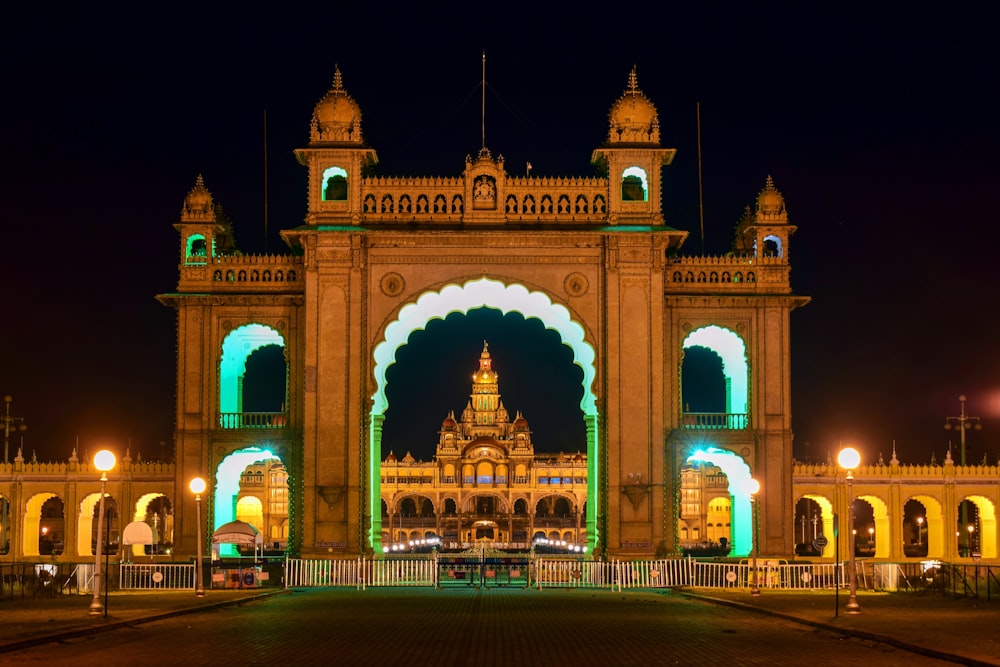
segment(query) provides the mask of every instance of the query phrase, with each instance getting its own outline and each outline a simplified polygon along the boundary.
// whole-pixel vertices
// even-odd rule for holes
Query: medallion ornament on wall
[[[589,290],[589,280],[581,273],[575,272],[568,275],[564,281],[564,289],[569,296],[576,297],[584,296]]]
[[[381,280],[380,286],[381,290],[386,296],[393,297],[400,295],[403,291],[405,287],[405,281],[401,275],[395,272],[391,272],[384,275]]]

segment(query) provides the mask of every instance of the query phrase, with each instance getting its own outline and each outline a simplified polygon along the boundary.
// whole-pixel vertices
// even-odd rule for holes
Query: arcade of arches
[[[332,84],[313,109],[306,145],[295,152],[307,184],[306,218],[282,229],[288,253],[253,257],[237,250],[232,227],[199,175],[176,221],[179,274],[175,289],[157,297],[177,314],[176,463],[159,467],[145,486],[122,468],[111,473],[108,493],[133,515],[136,500],[158,493],[169,500],[175,553],[194,554],[198,522],[188,481],[197,476],[209,480],[207,512],[210,529],[241,515],[263,522],[266,537],[300,556],[348,556],[381,551],[383,540],[434,529],[461,543],[483,537],[516,543],[543,529],[582,539],[597,556],[637,557],[678,553],[684,544],[732,538],[734,554],[747,553],[748,492],[732,471],[760,480],[758,545],[761,555],[791,555],[802,532],[790,512],[800,498],[814,499],[823,517],[843,504],[840,482],[832,473],[805,481],[791,459],[790,313],[810,300],[794,293],[790,280],[793,232],[784,199],[770,177],[737,224],[730,253],[717,257],[685,252],[688,232],[666,225],[663,178],[677,151],[660,145],[665,129],[633,70],[606,118],[594,118],[594,126],[609,129],[582,177],[515,176],[487,147],[455,164],[460,175],[441,178],[381,176],[376,152],[362,137],[361,110],[336,69]],[[530,488],[518,488],[518,467],[502,469],[499,460],[521,456],[499,432],[474,464],[475,448],[455,454],[456,489],[436,496],[400,488],[400,470],[427,472],[408,460],[390,461],[380,448],[387,406],[386,371],[412,332],[425,328],[428,320],[484,307],[520,313],[557,333],[582,373],[580,460],[533,458]],[[56,464],[51,478],[73,481],[33,485],[35,464],[21,460],[0,468],[7,534],[37,534],[45,494],[61,497],[70,516],[99,485],[67,469],[89,470],[84,463]],[[885,477],[886,489],[864,488],[860,471],[858,486],[875,509],[875,538],[893,554],[895,520],[910,497],[898,491],[911,481]],[[248,465],[272,466],[278,460],[288,478],[280,499],[262,493],[241,503],[241,478]],[[961,495],[946,476],[912,494],[926,506],[927,524],[948,522]],[[990,539],[998,493],[984,482],[972,494],[984,540]],[[697,456],[709,451],[734,465],[721,474],[685,476],[686,467],[720,465]],[[559,476],[559,491],[541,498],[539,478]],[[941,528],[928,546],[949,553],[949,530]],[[485,511],[484,523],[444,520]],[[83,525],[66,529],[66,544],[78,542]],[[467,463],[473,465],[472,490],[464,484]],[[467,424],[456,418],[457,438]]]

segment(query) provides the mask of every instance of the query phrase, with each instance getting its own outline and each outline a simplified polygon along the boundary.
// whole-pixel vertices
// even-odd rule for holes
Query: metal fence
[[[119,590],[194,590],[196,581],[196,571],[194,563],[186,564],[150,564],[120,563],[119,568]]]

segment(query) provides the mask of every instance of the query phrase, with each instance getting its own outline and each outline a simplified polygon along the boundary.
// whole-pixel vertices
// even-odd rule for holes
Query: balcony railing
[[[682,428],[694,430],[744,430],[748,428],[749,422],[747,414],[727,413],[682,413],[681,418]]]
[[[224,429],[274,429],[287,428],[287,415],[283,412],[241,412],[237,413],[219,413],[219,426]]]

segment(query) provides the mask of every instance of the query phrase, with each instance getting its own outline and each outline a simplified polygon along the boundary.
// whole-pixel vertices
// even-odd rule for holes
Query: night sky
[[[535,175],[591,176],[590,154],[606,137],[608,111],[636,65],[639,85],[659,110],[662,142],[680,152],[664,173],[663,209],[670,226],[689,231],[687,255],[728,251],[736,222],[771,174],[798,229],[790,244],[793,288],[813,302],[792,314],[795,456],[823,460],[842,441],[857,444],[869,460],[890,456],[893,439],[904,462],[941,460],[954,433],[943,430],[944,417],[958,415],[960,393],[986,428],[969,437],[969,459],[1000,456],[1000,370],[995,259],[1000,242],[998,56],[989,31],[998,18],[940,4],[931,12],[869,6],[860,14],[837,5],[695,10],[616,5],[591,13],[575,2],[564,12],[517,4],[413,3],[403,6],[335,1],[303,9],[162,5],[151,7],[6,7],[2,18],[3,120],[0,131],[3,313],[0,329],[0,393],[14,396],[12,415],[25,418],[27,458],[66,460],[78,437],[84,451],[106,442],[153,459],[173,437],[175,316],[153,298],[176,287],[178,241],[173,225],[198,173],[233,221],[238,245],[245,253],[282,252],[278,230],[302,224],[306,173],[291,152],[307,143],[312,108],[329,88],[336,63],[361,111],[364,137],[379,154],[378,175],[457,177],[480,145],[481,53],[487,53],[486,144],[516,174],[530,161]],[[442,417],[464,407],[483,338],[489,339],[507,408],[525,412],[540,451],[575,451],[577,439],[559,412],[579,404],[579,376],[544,332],[486,315],[480,321],[442,322],[415,336],[389,377],[414,404],[392,403],[386,432],[401,449],[433,445]],[[701,108],[705,235],[699,232],[696,104]],[[268,196],[265,234],[264,166],[266,110]]]

